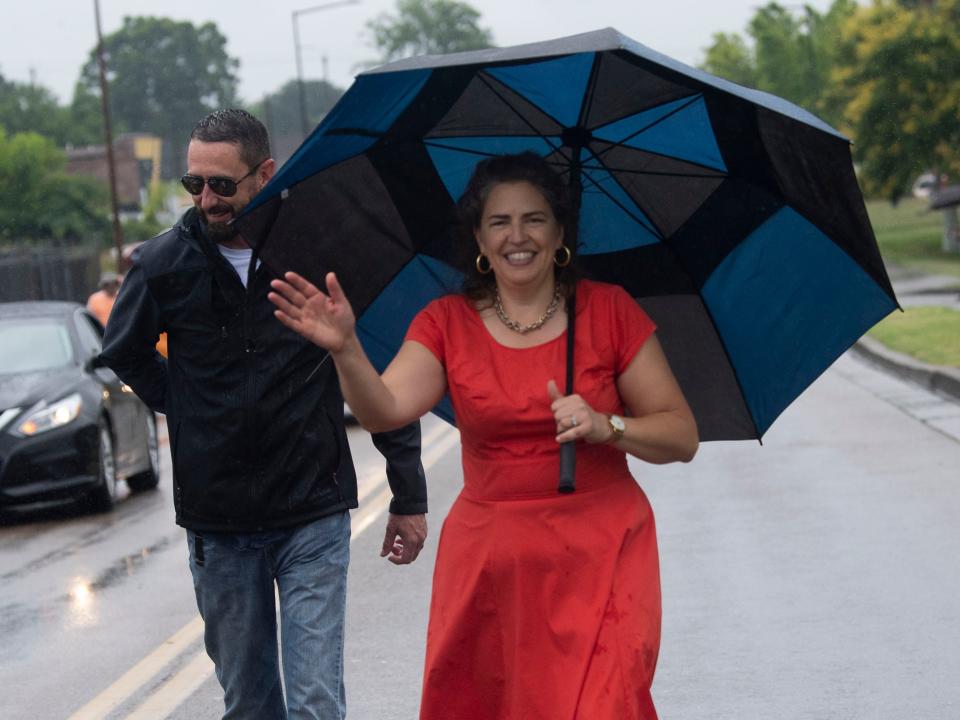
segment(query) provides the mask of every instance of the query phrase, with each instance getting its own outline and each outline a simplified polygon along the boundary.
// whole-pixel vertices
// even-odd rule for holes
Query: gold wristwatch
[[[625,422],[620,416],[613,414],[607,414],[608,424],[613,433],[611,437],[607,442],[611,444],[615,443],[622,439],[625,431]]]

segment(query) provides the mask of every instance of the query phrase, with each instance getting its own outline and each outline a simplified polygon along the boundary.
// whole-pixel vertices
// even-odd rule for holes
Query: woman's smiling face
[[[488,258],[499,286],[530,286],[553,281],[554,255],[563,243],[563,230],[544,195],[531,183],[520,181],[497,184],[491,189],[484,205],[479,226],[474,233],[481,252]]]

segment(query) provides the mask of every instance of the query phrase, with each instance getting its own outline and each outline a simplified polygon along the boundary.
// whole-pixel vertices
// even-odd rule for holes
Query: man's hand
[[[381,557],[388,557],[389,561],[397,565],[412,563],[418,556],[427,536],[427,522],[424,514],[412,515],[400,515],[389,513],[384,540],[381,552]]]

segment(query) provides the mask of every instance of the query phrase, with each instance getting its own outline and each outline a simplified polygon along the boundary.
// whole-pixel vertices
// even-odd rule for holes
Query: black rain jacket
[[[101,359],[155,411],[166,414],[173,464],[176,523],[192,530],[247,532],[291,526],[357,506],[357,483],[344,424],[343,401],[334,366],[324,351],[283,326],[274,316],[267,294],[272,276],[265,264],[255,271],[245,289],[233,268],[202,231],[196,211],[191,208],[174,228],[144,243],[136,252],[133,266],[123,282],[106,329]],[[420,427],[416,423],[396,431],[373,435],[374,443],[387,459],[387,477],[394,496],[390,510],[399,514],[419,514],[427,510],[425,478],[420,458]],[[154,349],[160,332],[167,332],[167,361]]]

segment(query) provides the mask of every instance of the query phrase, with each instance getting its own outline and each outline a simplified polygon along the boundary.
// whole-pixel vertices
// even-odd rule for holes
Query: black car
[[[133,492],[156,487],[160,476],[156,419],[151,411],[113,372],[98,361],[104,328],[77,303],[38,301],[32,302],[0,303],[0,507],[83,497],[90,500],[96,509],[107,510],[113,506],[119,480],[124,480]]]

